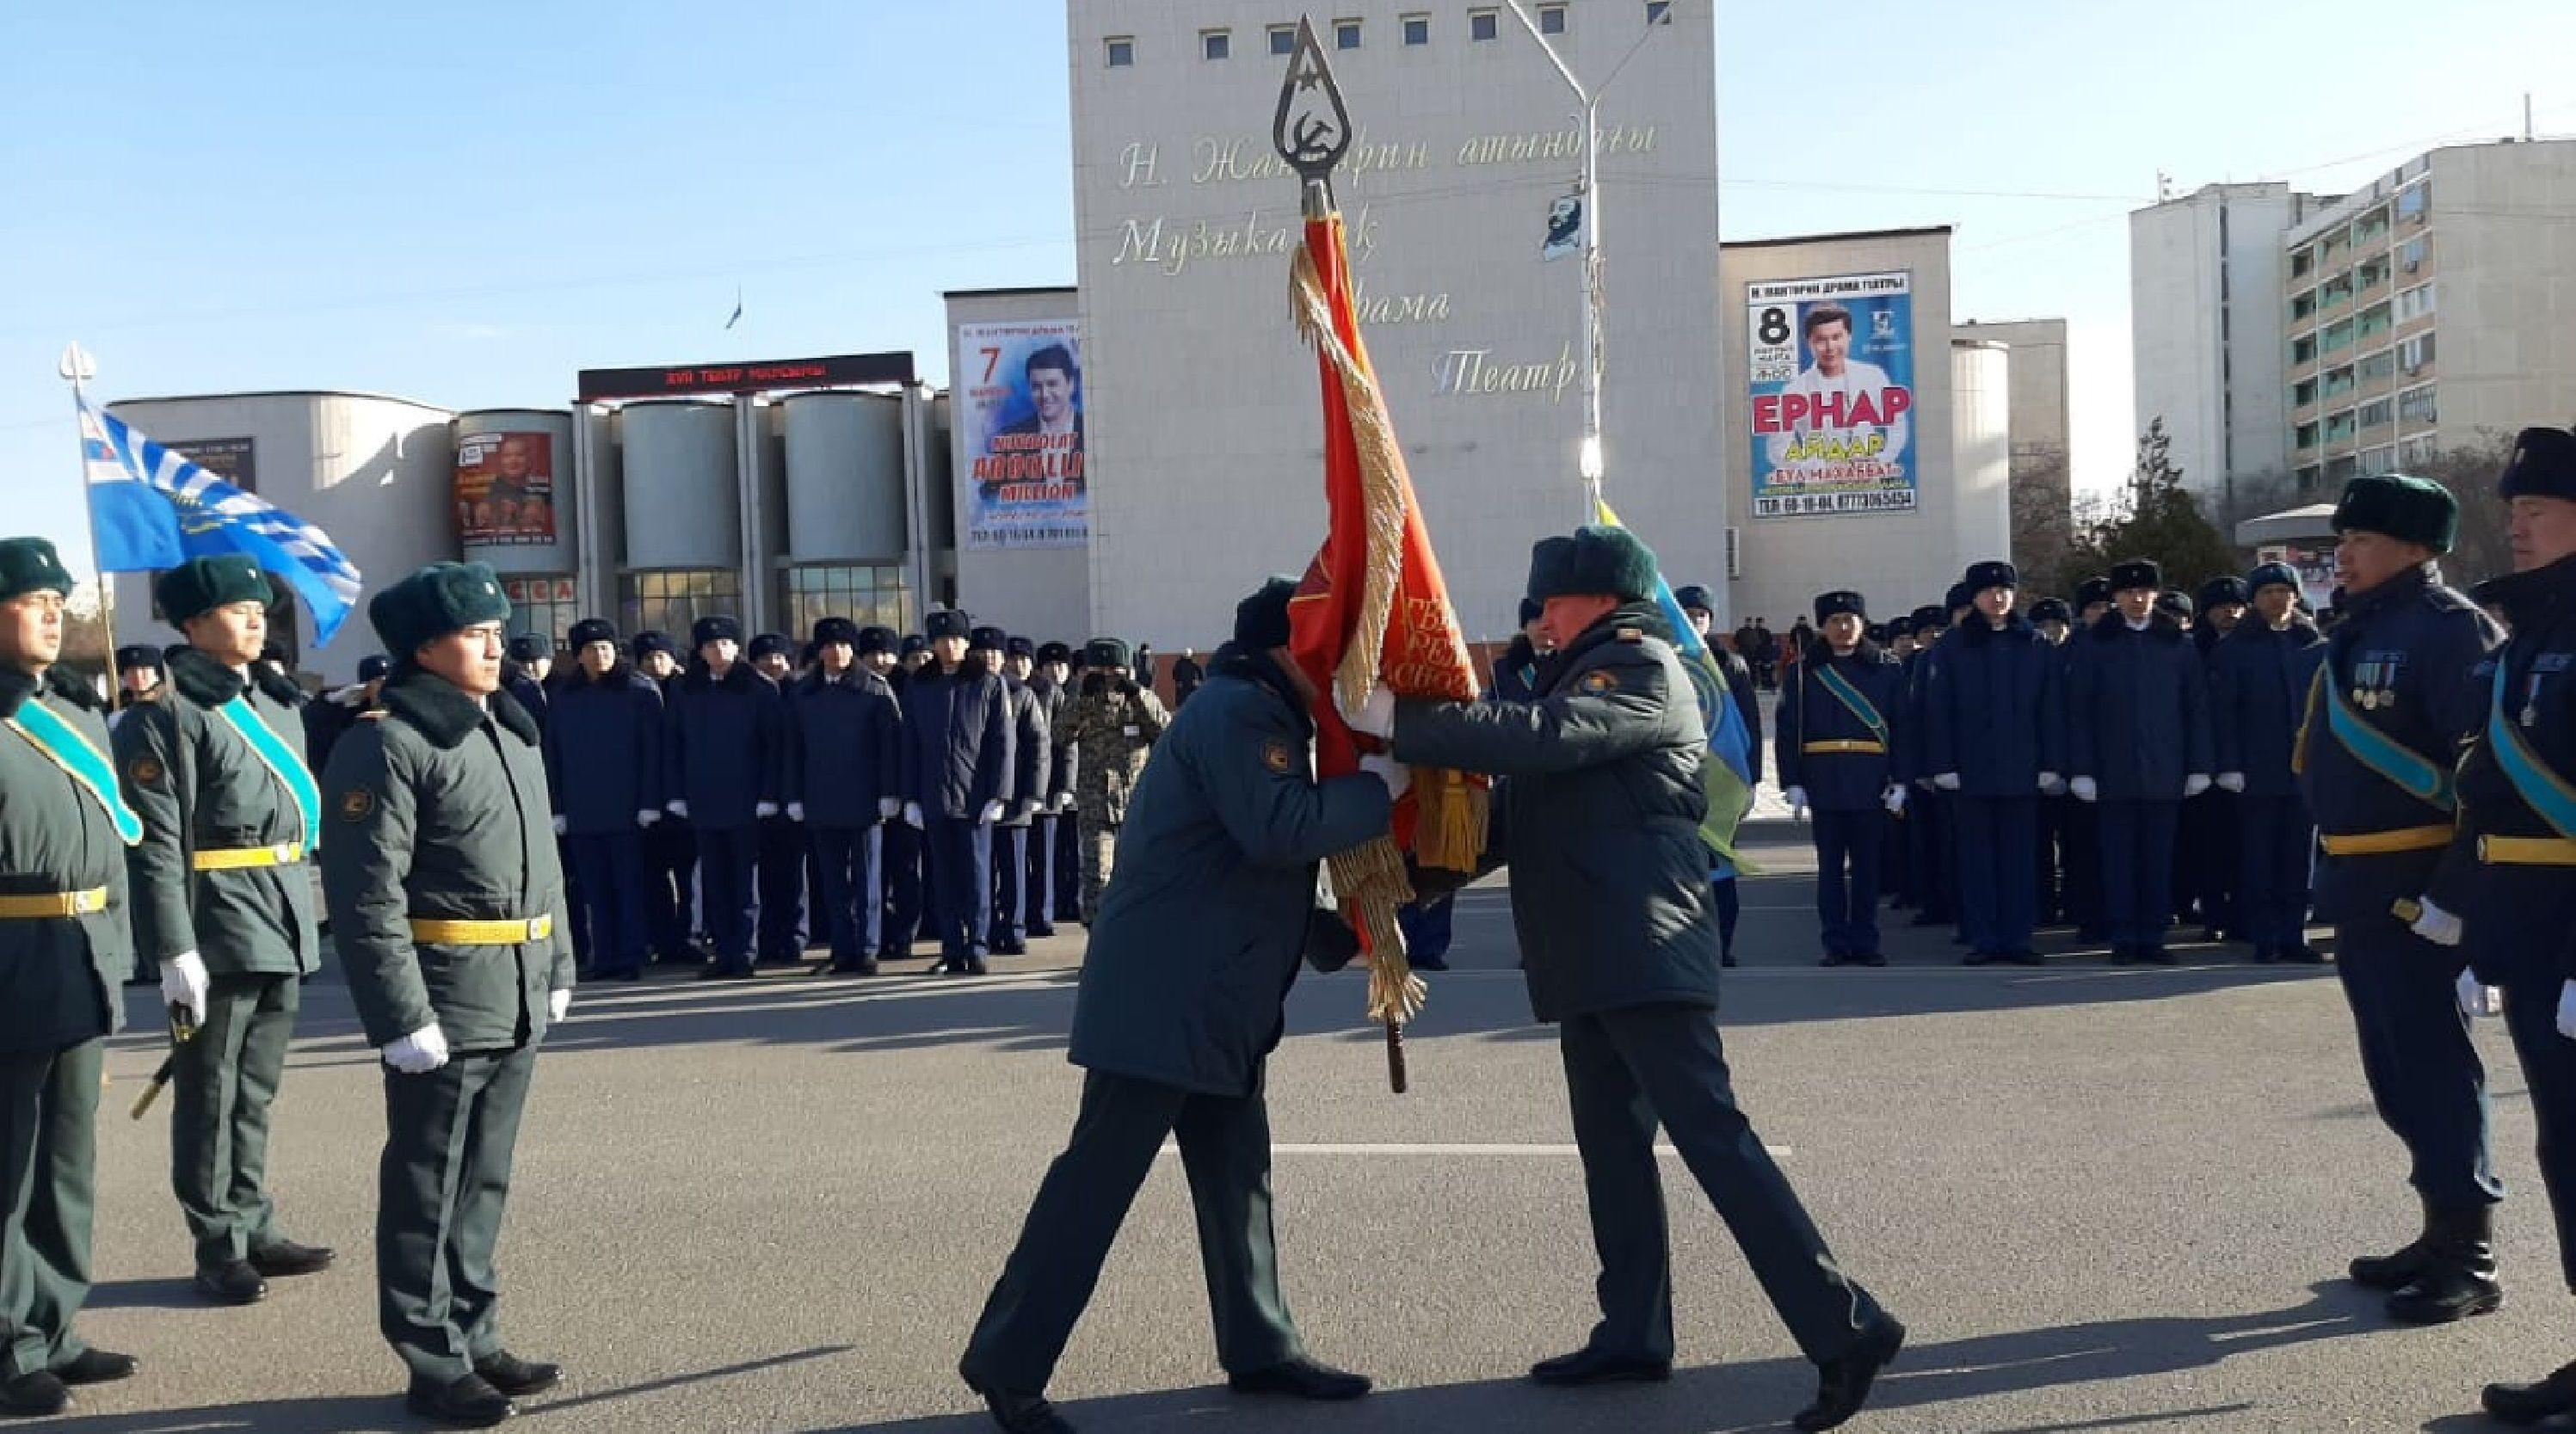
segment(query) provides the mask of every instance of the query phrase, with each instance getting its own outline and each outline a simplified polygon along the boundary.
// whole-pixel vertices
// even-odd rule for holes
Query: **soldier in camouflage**
[[[1112,874],[1115,841],[1152,743],[1160,737],[1169,719],[1153,690],[1137,682],[1126,643],[1113,639],[1095,639],[1085,647],[1085,669],[1076,698],[1053,740],[1074,746],[1077,760],[1076,810],[1079,824],[1081,860],[1081,919],[1087,928],[1097,913],[1101,894]]]

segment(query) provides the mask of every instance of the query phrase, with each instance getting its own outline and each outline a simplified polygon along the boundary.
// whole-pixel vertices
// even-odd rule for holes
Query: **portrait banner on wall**
[[[1914,369],[1910,274],[1898,272],[1747,283],[1752,507],[1756,518],[1882,513],[1909,510],[1917,505],[1919,477],[1913,444]]]
[[[459,435],[456,446],[453,496],[460,541],[467,546],[551,545],[557,540],[554,498],[555,456],[550,433],[534,430],[490,430]]]
[[[960,487],[966,498],[964,546],[971,549],[1018,549],[1084,546],[1088,539],[1088,476],[1085,450],[1079,325],[1071,320],[960,324],[958,330],[953,421],[963,454]]]

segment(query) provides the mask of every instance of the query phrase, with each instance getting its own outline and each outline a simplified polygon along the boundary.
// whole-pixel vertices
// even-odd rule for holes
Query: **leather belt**
[[[553,930],[551,914],[532,918],[493,920],[412,918],[409,923],[414,941],[444,945],[516,945],[547,939]]]
[[[263,847],[211,849],[195,851],[191,857],[192,869],[199,872],[261,868],[297,864],[304,860],[305,848],[300,842],[288,842]]]
[[[100,913],[108,909],[109,889],[103,886],[80,891],[47,893],[0,895],[0,920],[33,920],[62,919]]]
[[[1885,745],[1879,741],[1867,739],[1833,739],[1806,742],[1801,746],[1802,755],[1853,753],[1883,755],[1886,751]]]
[[[2454,826],[2442,824],[2352,834],[2323,834],[2320,839],[2324,849],[2329,855],[2344,856],[2388,854],[2437,849],[2448,845],[2454,836]]]
[[[2483,865],[2576,866],[2576,840],[2551,837],[2519,837],[2487,835],[2479,837],[2477,847],[2478,858]]]

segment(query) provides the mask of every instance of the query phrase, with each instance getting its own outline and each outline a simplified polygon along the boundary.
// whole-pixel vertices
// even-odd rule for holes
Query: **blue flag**
[[[1750,728],[1714,655],[1688,619],[1658,565],[1656,589],[1657,604],[1673,633],[1676,653],[1691,682],[1705,728],[1709,753],[1717,760],[1703,763],[1703,781],[1708,804],[1700,835],[1717,859],[1717,875],[1759,874],[1734,850],[1738,828],[1753,802]],[[1596,520],[1607,526],[1625,527],[1605,500],[1596,500]]]
[[[354,607],[362,576],[324,532],[260,498],[235,487],[133,429],[116,416],[92,408],[83,397],[79,415],[90,513],[102,572],[167,570],[191,557],[235,553],[251,556],[261,569],[285,580],[313,613],[316,647],[328,644]]]

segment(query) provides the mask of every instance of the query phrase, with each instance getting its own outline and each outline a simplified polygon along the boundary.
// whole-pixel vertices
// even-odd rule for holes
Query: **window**
[[[2321,354],[2331,354],[2351,346],[2354,341],[2354,323],[2349,319],[2326,327],[2319,335],[2318,350]]]
[[[2402,222],[2421,224],[2428,216],[2430,187],[2428,179],[2403,191],[2397,196],[2394,207],[2397,218]]]
[[[623,574],[619,580],[620,614],[624,628],[630,634],[651,630],[672,634],[685,650],[689,629],[701,616],[740,616],[741,593],[739,573],[731,569],[649,571]]]
[[[2319,381],[2313,378],[2298,382],[2293,389],[2293,406],[2304,408],[2317,402],[2320,395]]]
[[[2354,369],[2348,366],[2325,371],[2319,392],[2322,398],[2332,398],[2351,391],[2356,385]]]
[[[1566,33],[1568,18],[1568,10],[1564,4],[1541,5],[1538,11],[1538,28],[1543,35],[1557,35]]]
[[[2430,463],[2437,454],[2436,441],[2433,435],[2423,434],[2402,441],[2397,447],[2398,460],[2402,468],[2415,469]]]
[[[2391,266],[2387,256],[2383,255],[2366,260],[2357,267],[2355,278],[2357,288],[2366,291],[2386,282],[2390,276]]]
[[[1362,21],[1355,19],[1339,19],[1334,22],[1335,47],[1339,50],[1355,50],[1361,47]]]
[[[2382,447],[2365,450],[2359,455],[2358,472],[2364,475],[2392,472],[2397,468],[2396,451],[2393,447]]]
[[[1670,0],[1646,0],[1645,8],[1647,25],[1670,24]]]
[[[2389,331],[2392,327],[2391,306],[2383,302],[2364,310],[2358,317],[2356,335],[2359,340],[2365,341]]]
[[[1268,28],[1268,53],[1275,57],[1283,57],[1293,53],[1297,32],[1294,26],[1275,25]]]
[[[2391,400],[2384,398],[2363,403],[2357,411],[2357,422],[2361,428],[2374,428],[2388,424],[2393,418],[2393,405]]]
[[[1469,19],[1471,42],[1485,42],[1495,40],[1498,34],[1498,12],[1490,9],[1469,12]]]
[[[2384,237],[2390,226],[2388,210],[2384,207],[2374,210],[2360,219],[2355,226],[2354,241],[2356,245],[2368,244]]]
[[[2355,415],[2353,410],[2345,410],[2327,417],[2324,427],[2324,438],[2329,444],[2352,439],[2356,431]]]
[[[2385,382],[2394,376],[2396,368],[2396,355],[2394,349],[2385,349],[2360,360],[2356,367],[2359,382],[2366,385]]]
[[[2432,314],[2435,310],[2433,286],[2429,283],[2403,291],[2397,296],[2395,310],[2397,322],[2403,323]]]
[[[2314,362],[2318,353],[2317,338],[2312,334],[2299,337],[2292,345],[2292,365],[2304,365]]]
[[[2311,449],[2317,446],[2319,441],[2320,425],[2314,422],[2297,425],[2295,432],[2295,446],[2302,450]]]
[[[1412,14],[1401,17],[1402,44],[1409,47],[1428,45],[1430,37],[1430,17],[1424,14]]]
[[[2291,316],[2293,320],[2303,320],[2311,316],[2316,310],[2316,291],[2308,290],[2295,295],[2291,304]]]
[[[2315,491],[2321,484],[2321,470],[2318,466],[2310,465],[2296,470],[2295,480],[2298,491],[2303,493]]]
[[[817,565],[790,568],[783,574],[779,622],[791,633],[807,633],[824,617],[844,617],[861,626],[882,625],[904,633],[914,622],[905,569],[898,565],[853,566]]]
[[[503,588],[512,610],[506,626],[511,634],[536,634],[547,639],[551,647],[560,648],[567,638],[570,626],[577,620],[574,580],[568,575],[551,577],[511,577],[503,579]]]
[[[2351,273],[2345,273],[2327,281],[2318,289],[2318,307],[2322,310],[2329,310],[2352,299],[2354,291]]]
[[[2399,249],[2399,266],[2402,272],[2412,274],[2418,271],[2427,259],[2429,250],[2429,236],[2419,235],[2405,242]]]
[[[2424,332],[2401,341],[2398,348],[2398,364],[2403,371],[2410,375],[2419,373],[2433,362],[2435,355],[2434,332]]]
[[[2428,384],[2399,393],[2397,400],[2397,413],[2402,422],[2415,426],[2428,426],[2437,421],[2436,385]]]
[[[2291,257],[2291,273],[2294,278],[2308,275],[2313,270],[2313,258],[2310,251],[2303,249],[2293,253]]]
[[[2330,459],[2325,466],[2324,475],[2327,482],[2339,488],[2358,472],[2358,461],[2356,456],[2346,456]]]
[[[1228,59],[1230,54],[1230,33],[1224,30],[1203,31],[1201,35],[1203,60],[1220,61]]]
[[[1135,53],[1135,43],[1132,37],[1110,37],[1105,41],[1107,66],[1111,68],[1131,67],[1134,63]]]

